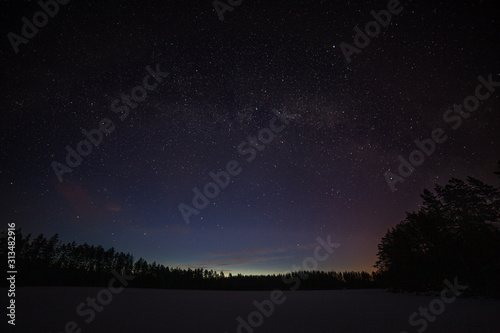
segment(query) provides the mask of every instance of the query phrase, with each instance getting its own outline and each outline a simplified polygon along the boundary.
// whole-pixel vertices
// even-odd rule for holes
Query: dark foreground
[[[94,333],[125,332],[143,333],[166,332],[242,332],[295,332],[362,333],[415,332],[427,325],[425,332],[482,332],[500,332],[498,317],[500,310],[500,301],[481,299],[457,299],[447,304],[435,300],[441,297],[395,294],[379,290],[289,291],[274,295],[274,302],[271,308],[270,291],[254,292],[165,290],[133,289],[114,290],[116,294],[111,294],[107,288],[43,287],[29,287],[16,290],[16,326],[6,325],[7,318],[4,313],[2,327],[7,327],[7,332],[53,332],[90,332]],[[414,325],[410,325],[409,317],[420,308],[429,308],[430,304],[434,307],[435,315],[431,313],[413,315]],[[247,322],[240,326],[238,316]],[[253,301],[259,302],[259,313]],[[1,294],[6,296],[7,290],[3,289]],[[5,296],[1,305],[6,305]]]

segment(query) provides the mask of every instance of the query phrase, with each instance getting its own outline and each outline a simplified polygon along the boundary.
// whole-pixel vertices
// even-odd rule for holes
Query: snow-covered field
[[[197,291],[175,290],[125,289],[112,295],[112,299],[106,298],[111,293],[101,292],[98,297],[102,303],[90,304],[103,288],[51,287],[27,287],[16,290],[16,327],[8,326],[8,331],[28,333],[33,332],[83,332],[102,333],[125,332],[143,333],[168,332],[238,332],[237,316],[248,320],[249,314],[258,310],[253,303],[254,299],[263,305],[263,312],[267,311],[268,317],[254,312],[250,319],[256,327],[260,320],[262,324],[257,328],[241,326],[239,332],[286,332],[317,333],[321,332],[336,333],[416,332],[427,321],[425,332],[493,332],[500,332],[500,301],[481,299],[458,299],[434,311],[443,313],[435,316],[430,314],[432,321],[418,315],[413,319],[421,321],[415,326],[409,325],[409,316],[421,307],[427,307],[435,297],[388,293],[382,290],[292,291],[274,295],[275,304],[272,313],[268,302],[261,303],[271,298],[269,291],[248,292],[242,291]],[[6,295],[7,291],[4,287],[1,295]],[[4,327],[7,318],[3,313]]]

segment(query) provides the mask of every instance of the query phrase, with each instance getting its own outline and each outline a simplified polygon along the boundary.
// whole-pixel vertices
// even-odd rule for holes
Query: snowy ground
[[[7,332],[53,332],[91,332],[95,333],[132,332],[136,333],[173,332],[237,332],[238,323],[236,318],[240,316],[246,320],[251,312],[256,311],[253,300],[260,302],[270,299],[270,291],[250,292],[158,290],[125,288],[120,292],[112,295],[112,300],[98,312],[86,304],[87,297],[95,298],[102,288],[30,287],[16,290],[16,329],[9,325]],[[256,325],[262,317],[263,321],[258,328],[240,328],[239,332],[294,332],[309,333],[329,332],[363,333],[389,332],[398,333],[402,331],[417,332],[417,328],[423,328],[422,318],[419,314],[414,320],[421,320],[418,325],[412,327],[409,323],[409,316],[421,307],[429,307],[429,303],[437,297],[390,293],[382,290],[341,290],[337,291],[288,291],[274,299],[284,303],[273,306],[275,311],[268,317],[254,314],[252,318]],[[480,299],[458,299],[445,306],[444,310],[430,322],[425,332],[500,332],[500,301]],[[64,325],[73,320],[79,328],[69,325],[66,331]],[[100,300],[107,303],[106,292],[101,292]],[[77,308],[81,302],[85,304],[80,309],[81,315],[77,314]],[[6,297],[2,297],[2,308],[4,309]],[[5,327],[6,317],[4,313],[2,326]],[[4,287],[2,295],[8,294]],[[96,315],[91,321],[92,313]]]

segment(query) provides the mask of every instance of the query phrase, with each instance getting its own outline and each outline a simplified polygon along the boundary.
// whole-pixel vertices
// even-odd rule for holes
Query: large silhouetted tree
[[[383,279],[389,286],[415,289],[421,289],[440,286],[444,278],[456,277],[471,284],[471,289],[490,294],[498,294],[499,290],[497,281],[500,273],[500,232],[497,225],[500,220],[500,192],[498,188],[488,185],[477,179],[469,177],[465,181],[453,178],[444,186],[436,185],[433,192],[425,189],[421,196],[423,200],[422,207],[418,212],[408,213],[406,219],[387,232],[378,247],[378,260],[375,266]]]

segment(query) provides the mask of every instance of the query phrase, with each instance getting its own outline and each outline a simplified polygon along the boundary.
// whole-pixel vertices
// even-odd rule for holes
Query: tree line
[[[149,263],[142,257],[135,261],[130,253],[117,252],[114,248],[104,249],[101,245],[97,246],[85,244],[78,245],[74,242],[62,244],[57,233],[48,239],[42,234],[32,239],[30,234],[24,236],[19,228],[16,233],[16,264],[18,268],[17,282],[18,286],[107,286],[113,270],[121,274],[133,275],[134,279],[129,283],[130,287],[170,289],[203,289],[226,290],[266,290],[279,289],[286,290],[297,285],[299,290],[360,288],[373,288],[375,284],[375,276],[366,272],[344,272],[302,271],[283,274],[261,275],[234,275],[201,268],[188,269],[172,268],[155,262]]]
[[[43,234],[33,238],[23,235],[20,229],[16,231],[16,265],[18,269],[17,282],[19,286],[55,285],[60,286],[106,286],[113,270],[123,274],[134,275],[129,287],[181,289],[250,290],[290,289],[297,285],[299,290],[369,288],[383,287],[398,290],[422,291],[427,290],[442,290],[444,280],[458,278],[460,283],[469,285],[467,292],[491,296],[500,298],[500,284],[497,279],[500,274],[500,189],[489,185],[473,177],[463,180],[452,178],[445,186],[435,185],[434,191],[424,190],[421,196],[422,200],[420,211],[408,213],[405,219],[387,231],[378,247],[376,272],[303,271],[269,275],[235,275],[199,268],[172,268],[155,262],[149,263],[142,257],[135,261],[131,254],[88,244],[78,245],[74,242],[62,244],[57,234],[47,239]],[[7,249],[6,239],[0,237],[0,249]],[[7,260],[3,260],[4,271],[7,271]],[[5,280],[1,283],[6,286]]]

